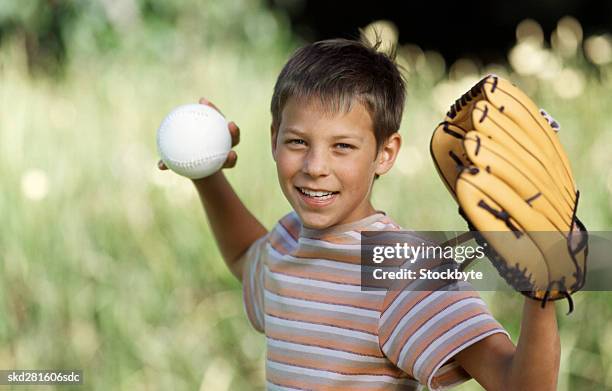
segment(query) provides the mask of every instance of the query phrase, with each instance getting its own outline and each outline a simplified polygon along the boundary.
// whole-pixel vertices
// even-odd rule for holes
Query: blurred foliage
[[[241,126],[238,168],[226,172],[241,198],[268,227],[290,209],[277,186],[275,168],[269,153],[269,103],[276,76],[297,42],[289,34],[285,16],[268,10],[255,0],[205,1],[40,1],[0,3],[2,38],[0,52],[0,217],[0,368],[83,368],[86,390],[244,390],[264,388],[264,338],[251,329],[242,308],[240,287],[223,265],[191,182],[156,168],[155,131],[164,115],[173,107],[205,95]],[[570,155],[582,194],[580,214],[589,229],[608,229],[612,224],[612,161],[608,146],[612,143],[611,104],[612,68],[601,54],[595,65],[582,50],[582,37],[573,52],[548,45],[547,40],[529,40],[528,58],[544,58],[542,63],[521,68],[520,61],[486,66],[467,60],[447,66],[438,53],[421,51],[416,45],[401,46],[399,60],[405,68],[410,94],[401,131],[405,141],[395,169],[376,183],[374,203],[407,228],[448,230],[465,228],[454,205],[438,178],[427,152],[430,134],[450,103],[485,72],[492,71],[512,78],[562,123],[561,138]],[[609,293],[581,293],[575,296],[577,310],[569,317],[560,314],[566,307],[559,305],[563,353],[559,390],[612,389],[612,317]],[[522,297],[499,292],[482,294],[516,342]],[[460,389],[480,389],[473,381]]]
[[[166,1],[161,0],[30,0],[26,1],[4,1],[0,3],[0,42],[16,38],[25,41],[28,67],[32,73],[41,72],[55,76],[63,75],[67,61],[71,56],[86,53],[97,55],[115,55],[118,50],[138,51],[140,56],[146,53],[154,57],[162,55],[171,50],[198,44],[207,45],[211,43],[253,47],[277,42],[278,29],[287,30],[287,21],[282,13],[275,14],[264,8],[261,0],[232,0],[221,2],[210,0],[203,1],[193,0]]]

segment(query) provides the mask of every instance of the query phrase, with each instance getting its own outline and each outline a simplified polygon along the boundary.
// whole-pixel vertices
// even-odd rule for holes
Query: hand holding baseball
[[[222,168],[230,168],[235,166],[237,159],[236,151],[230,150],[229,140],[222,141],[226,138],[231,138],[231,148],[239,144],[240,130],[234,122],[227,122],[228,135],[219,134],[219,127],[225,126],[225,121],[220,110],[211,102],[202,97],[198,103],[213,109],[216,113],[209,109],[205,110],[198,109],[196,105],[181,106],[168,115],[158,131],[158,145],[162,159],[158,163],[158,168],[162,170],[172,169],[176,172],[192,179],[199,179],[212,174]],[[213,152],[217,154],[221,153],[225,159],[222,164],[217,157],[217,163],[208,161],[204,162],[174,161],[177,155],[184,155],[188,149],[192,150],[189,157],[181,156],[181,159],[192,159],[196,157],[208,158],[204,156]],[[191,116],[194,109],[198,111],[195,116],[204,116],[206,119],[184,118],[179,117]],[[226,148],[227,156],[222,151],[211,151],[207,149],[216,148],[207,144],[216,144],[218,149]],[[197,134],[200,130],[204,132],[208,131],[218,133],[208,135],[202,140],[202,134]],[[206,140],[206,145],[198,146],[199,151],[193,151],[194,145],[189,145],[193,143],[200,144]],[[197,129],[183,130],[183,126],[194,127]],[[182,132],[187,134],[179,134],[175,132]],[[211,136],[213,140],[207,139]],[[206,111],[211,114],[206,115]],[[175,139],[180,136],[180,140]]]

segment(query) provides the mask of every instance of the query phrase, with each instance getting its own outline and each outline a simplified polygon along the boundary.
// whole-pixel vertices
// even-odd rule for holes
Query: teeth
[[[300,188],[300,191],[304,194],[313,197],[318,197],[322,199],[326,199],[331,197],[332,194],[333,196],[333,192],[315,191],[307,190],[309,189]]]

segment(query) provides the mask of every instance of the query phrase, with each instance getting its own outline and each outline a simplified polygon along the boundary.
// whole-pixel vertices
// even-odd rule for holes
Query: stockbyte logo
[[[428,280],[447,280],[452,282],[474,280],[481,280],[483,277],[483,273],[472,270],[468,271],[452,270],[434,271],[423,268],[418,269],[418,271],[405,269],[401,269],[394,271],[386,271],[377,267],[372,273],[373,278],[377,280],[415,280],[419,279]]]

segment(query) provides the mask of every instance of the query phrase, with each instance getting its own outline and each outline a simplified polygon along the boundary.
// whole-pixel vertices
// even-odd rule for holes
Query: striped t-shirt
[[[471,377],[452,359],[455,354],[478,341],[495,333],[507,333],[492,316],[476,292],[459,288],[451,291],[361,291],[360,231],[397,231],[401,228],[383,213],[374,214],[359,221],[322,230],[303,228],[296,213],[292,212],[280,220],[268,234],[255,242],[247,252],[243,278],[243,289],[246,312],[252,325],[267,337],[266,379],[268,390],[417,390],[424,384],[433,390],[458,384]]]

